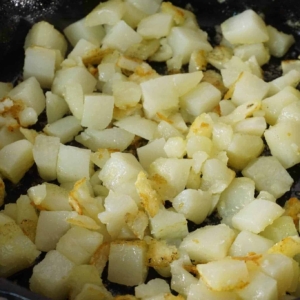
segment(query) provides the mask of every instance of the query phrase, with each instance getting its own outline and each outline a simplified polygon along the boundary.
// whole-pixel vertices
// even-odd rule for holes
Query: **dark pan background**
[[[100,0],[0,0],[0,81],[16,83],[21,78],[24,56],[23,46],[25,37],[32,24],[41,20],[45,20],[53,24],[57,29],[62,30],[71,23],[83,17],[98,4]],[[296,0],[225,0],[222,4],[215,0],[172,0],[173,4],[183,7],[190,3],[193,8],[202,29],[207,30],[213,44],[215,35],[215,25],[218,25],[227,18],[246,9],[251,8],[264,15],[266,23],[272,25],[285,32],[294,34],[297,41],[285,58],[297,58],[300,53],[300,23],[292,27],[288,26],[287,21],[295,22],[300,21],[300,2]],[[9,279],[9,281],[0,278],[0,295],[10,300],[21,299],[30,299],[41,300],[46,298],[35,295],[21,287],[28,287],[28,280],[31,275],[31,270],[26,270]],[[33,168],[25,177],[18,186],[7,183],[7,194],[6,202],[15,201],[21,193],[25,193],[27,189],[38,176]],[[295,181],[291,191],[278,200],[281,205],[292,196],[300,197],[300,166],[298,165],[288,170]],[[280,75],[278,67],[280,61],[272,58],[271,65],[265,68],[266,81]],[[104,281],[108,288],[115,294],[131,293],[134,289],[121,286]]]

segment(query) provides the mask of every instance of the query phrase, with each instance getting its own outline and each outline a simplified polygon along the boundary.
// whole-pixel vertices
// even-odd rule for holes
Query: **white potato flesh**
[[[267,143],[270,149],[272,155],[278,159],[283,166],[283,167],[287,169],[299,163],[300,161],[300,138],[298,129],[299,129],[300,122],[290,121],[285,121],[287,122],[282,122],[270,127],[266,130],[264,135]]]
[[[256,270],[249,272],[249,276],[250,280],[249,284],[242,288],[237,291],[237,293],[241,299],[250,300],[256,299],[259,300],[269,300],[278,299],[277,282],[276,280],[260,271]]]
[[[172,16],[169,14],[161,12],[158,12],[160,13],[153,14],[141,20],[142,21],[138,24],[137,31],[144,39],[158,39],[164,37],[168,35],[171,29],[173,21]]]
[[[103,45],[108,48],[111,48],[119,50],[121,52],[125,52],[129,47],[142,41],[142,37],[128,25],[122,20],[120,20],[114,25],[106,35],[102,41]]]
[[[42,135],[38,135],[35,140],[32,151],[34,160],[37,166],[39,174],[44,180],[48,181],[55,180],[57,176],[56,171],[58,153],[60,145],[60,140],[58,137],[54,137]]]
[[[261,137],[266,129],[267,127],[266,121],[264,117],[260,117],[258,116],[256,117],[248,118],[241,121],[235,124],[234,129],[235,132],[244,133],[242,134],[256,135]]]
[[[64,117],[52,123],[45,126],[43,130],[47,135],[59,138],[60,142],[64,144],[73,140],[73,139],[82,129],[80,122],[77,118],[72,115],[71,115]]]
[[[158,278],[154,279],[153,279],[147,282],[147,284],[141,284],[135,287],[135,296],[139,298],[153,297],[159,294],[164,293],[171,293],[170,288],[168,284],[165,280]]]
[[[9,92],[13,87],[12,83],[8,82],[0,82],[0,99],[4,98]]]
[[[119,128],[114,127],[106,129],[103,130],[87,129],[79,135],[75,137],[75,140],[93,151],[97,151],[99,149],[105,149],[105,148],[109,149],[122,151],[126,149],[132,142],[134,138],[134,134],[130,133],[129,132]]]
[[[229,249],[231,245],[234,240],[235,236],[234,230],[223,224],[213,226],[206,226],[198,229],[190,233],[185,237],[180,245],[180,249],[185,250],[188,254],[191,260],[197,263],[203,263],[220,259],[225,258],[228,254]]]
[[[267,42],[269,38],[268,32],[265,24],[261,17],[251,9],[248,9],[243,12],[232,17],[228,19],[221,24],[221,29],[224,37],[232,44],[252,44],[256,43]]]
[[[155,137],[156,139],[163,138],[166,140],[167,140],[172,137],[184,137],[182,133],[175,127],[171,124],[164,120],[158,123],[157,129],[155,133]]]
[[[265,200],[259,200],[255,199],[246,205],[238,212],[232,217],[232,226],[239,230],[246,230],[257,234],[262,231],[275,220],[279,217],[284,213],[284,209],[283,209],[277,204],[273,202]],[[255,218],[252,217],[255,216]]]
[[[133,5],[143,12],[148,15],[156,13],[159,10],[162,0],[144,0],[140,1],[134,0],[128,0],[126,1],[130,3]]]
[[[1,149],[5,146],[19,140],[24,139],[24,135],[21,133],[19,128],[16,128],[12,130],[8,127],[7,126],[3,126],[0,130],[0,149]]]
[[[33,108],[36,112],[38,115],[44,110],[45,106],[45,97],[42,89],[39,83],[35,77],[30,77],[15,87],[8,93],[8,97],[15,101],[20,100],[27,106]]]
[[[132,286],[138,285],[144,283],[145,280],[148,273],[148,269],[145,263],[146,259],[146,243],[143,241],[116,241],[111,243],[110,248],[109,256],[108,273],[108,279],[109,281],[125,285]]]
[[[81,123],[82,126],[94,129],[100,130],[104,129],[108,126],[112,119],[113,115],[114,101],[114,97],[108,95],[100,94],[93,94],[91,95],[85,95],[84,100],[83,109],[83,113]]]
[[[157,128],[157,123],[153,121],[149,120],[138,115],[134,115],[132,116],[126,117],[114,123],[114,125],[131,133],[141,137],[147,140],[153,140],[155,132]]]
[[[203,50],[207,52],[212,50],[212,47],[207,40],[207,34],[203,31],[199,29],[195,30],[185,27],[178,27],[180,26],[172,28],[170,33],[167,38],[168,43],[171,47],[173,52],[173,57],[182,57],[182,64],[188,63],[191,55],[193,51],[198,50]]]
[[[150,222],[151,232],[155,238],[160,239],[181,239],[188,235],[187,221],[183,214],[162,209],[152,218],[150,218]]]
[[[2,176],[8,179],[14,183],[18,183],[28,170],[30,169],[34,162],[32,151],[33,145],[29,141],[22,139],[5,146],[0,151],[0,172]]]
[[[206,264],[198,264],[197,269],[202,279],[209,288],[215,291],[229,291],[235,289],[241,288],[249,283],[249,275],[245,261],[239,260],[235,260],[229,257],[216,261],[210,262]]]
[[[224,191],[229,185],[235,176],[235,172],[227,167],[222,161],[216,158],[206,159],[202,168],[202,176],[201,189],[205,191],[209,191],[213,193],[220,193]]]
[[[187,219],[195,223],[195,224],[199,224],[203,222],[208,215],[211,209],[212,205],[212,200],[211,193],[202,191],[200,190],[186,189],[180,193],[172,200],[172,204],[175,209],[178,213],[182,213]]]
[[[107,2],[101,3],[92,10],[86,17],[85,22],[85,26],[89,27],[93,27],[99,25],[113,25],[120,21],[125,12],[125,8],[124,3],[120,0],[112,0]]]
[[[53,93],[62,96],[64,95],[66,86],[70,84],[72,85],[76,84],[80,84],[82,88],[84,94],[88,94],[93,92],[96,86],[97,80],[93,77],[95,76],[91,75],[85,67],[77,66],[73,67],[72,67],[60,70],[56,72],[51,90]]]
[[[71,24],[64,29],[64,33],[71,44],[74,47],[80,39],[84,39],[92,43],[96,46],[100,46],[100,44],[105,34],[104,28],[100,25],[91,27],[88,27],[85,25],[86,19],[84,18]]]
[[[29,107],[26,107],[26,108],[19,112],[18,117],[20,124],[23,127],[28,127],[37,123],[38,119],[37,113],[36,112],[33,108]]]
[[[152,180],[153,186],[156,189],[163,200],[170,200],[180,193],[185,188],[188,178],[192,162],[191,160],[187,159],[165,158],[158,158],[150,165],[149,170],[149,178]]]
[[[84,103],[84,98],[83,89],[80,83],[73,82],[71,83],[66,84],[63,95],[65,101],[74,117],[75,117],[79,120],[81,120],[83,115]]]
[[[201,114],[210,111],[217,106],[221,99],[221,92],[211,84],[206,82],[202,82],[189,92],[183,95],[180,99],[180,103],[181,107],[185,109],[188,113],[196,117]]]
[[[33,76],[37,79],[40,84],[42,88],[51,88],[52,83],[54,78],[56,59],[56,50],[50,49],[34,46],[35,47],[30,47],[25,50],[25,59],[23,73],[24,80]]]
[[[51,250],[55,250],[56,245],[59,240],[70,228],[69,222],[67,224],[66,218],[72,213],[67,211],[41,211],[39,217],[37,225],[35,241],[38,250],[42,251],[47,252]]]
[[[54,250],[50,250],[47,254],[45,258],[38,264],[34,267],[32,275],[30,279],[30,288],[32,291],[45,296],[50,297],[53,299],[62,300],[66,298],[68,294],[69,289],[67,285],[67,279],[75,264],[58,251]]]
[[[84,228],[75,226],[68,230],[59,240],[57,244],[56,249],[77,265],[85,264],[88,263],[91,257],[98,247],[102,244],[103,238],[102,234],[98,232],[89,230]]]
[[[250,254],[251,253],[262,254],[264,253],[275,244],[274,243],[273,241],[255,234],[248,231],[241,231],[237,236],[235,240],[231,246],[229,250],[229,255],[235,257],[244,257]]]
[[[219,215],[222,217],[222,222],[230,226],[231,226],[231,221],[233,216],[242,208],[249,203],[254,200],[255,187],[255,183],[251,179],[244,177],[240,178],[234,178],[229,186],[222,193],[217,207]]]
[[[66,146],[61,144],[59,148],[57,164],[57,179],[60,183],[67,182],[74,182],[81,179],[85,177],[85,178],[89,179],[91,174],[91,162],[90,158],[91,154],[91,151],[87,149],[82,149],[72,146]]]
[[[253,180],[258,191],[266,191],[272,194],[276,198],[278,198],[288,191],[293,183],[293,179],[280,163],[278,159],[272,156],[267,157],[260,157],[251,161],[242,171],[243,176],[247,177]]]
[[[230,144],[233,137],[233,129],[231,125],[225,124],[221,122],[217,122],[213,124],[212,138],[213,146],[220,150],[226,150]]]
[[[170,137],[166,142],[164,146],[164,150],[167,155],[167,157],[172,158],[183,158],[186,153],[186,141],[181,137]]]
[[[290,104],[286,106],[283,108],[278,116],[277,121],[278,123],[288,121],[300,121],[300,101],[295,101]]]
[[[145,170],[149,170],[148,169],[152,162],[161,157],[166,158],[167,158],[167,155],[164,149],[165,144],[166,142],[164,138],[160,138],[152,141],[147,144],[147,145],[137,148],[137,153],[140,164],[142,165]]]
[[[259,66],[261,66],[268,62],[270,58],[270,55],[268,50],[264,45],[263,43],[257,43],[253,44],[247,44],[238,46],[234,48],[234,55],[241,58],[244,62],[245,61],[249,60],[253,55],[255,57],[257,62]]]
[[[37,46],[43,47],[45,48],[56,49],[60,51],[62,56],[64,56],[67,50],[67,42],[63,35],[59,31],[54,28],[54,26],[45,21],[41,21],[33,25],[26,37],[25,42],[24,48],[27,49],[28,47]]]
[[[77,300],[94,299],[100,299],[102,298],[110,300],[114,299],[110,292],[106,289],[104,285],[99,286],[94,284],[86,283],[83,287],[79,294],[77,295],[75,299]]]
[[[293,59],[289,60],[282,60],[281,63],[282,74],[284,75],[288,73],[290,71],[294,69],[295,70],[300,71],[300,61],[298,60]]]
[[[288,50],[295,42],[293,35],[282,32],[270,25],[268,25],[267,28],[269,39],[265,45],[269,48],[270,54],[276,57],[281,57],[285,55]]]
[[[232,102],[237,106],[250,101],[258,101],[263,99],[267,94],[269,90],[269,84],[264,81],[256,76],[248,72],[243,72],[239,77],[238,81],[235,83],[234,87],[234,91],[232,97]]]
[[[65,100],[61,97],[52,93],[52,92],[49,91],[45,93],[46,97],[46,112],[47,120],[48,124],[56,121],[62,118],[69,110],[69,108]]]
[[[80,39],[76,44],[71,52],[69,53],[68,58],[71,58],[75,60],[79,57],[83,58],[84,57],[90,53],[96,52],[98,49],[98,47],[92,43],[84,39]]]

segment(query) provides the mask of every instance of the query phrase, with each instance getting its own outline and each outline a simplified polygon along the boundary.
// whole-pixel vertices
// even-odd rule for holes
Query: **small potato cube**
[[[74,117],[75,117],[79,120],[81,120],[83,115],[84,97],[84,94],[82,85],[80,83],[76,82],[71,82],[73,83],[67,83],[64,88],[63,94],[65,101]]]
[[[240,257],[246,256],[250,253],[262,254],[263,253],[273,246],[274,242],[271,240],[262,237],[253,233],[246,231],[241,231],[237,236],[230,248],[229,253],[230,256],[237,257],[242,256]]]
[[[227,256],[230,247],[235,237],[235,233],[231,228],[223,224],[212,226],[206,226],[198,229],[188,234],[183,240],[180,247],[187,252],[191,260],[197,263],[203,263],[224,258]]]
[[[276,57],[281,57],[285,55],[288,50],[295,42],[293,35],[284,33],[280,31],[277,30],[277,29],[270,25],[268,25],[267,28],[269,39],[265,45],[269,48],[270,54]]]
[[[47,121],[48,123],[52,123],[62,118],[69,110],[69,108],[65,100],[61,97],[52,93],[53,92],[48,91],[45,95],[46,95],[46,109]]]
[[[10,126],[3,126],[0,130],[0,149],[1,149],[5,146],[18,140],[24,139],[24,135],[21,133],[20,128],[17,128],[11,129]]]
[[[25,54],[25,58],[23,74],[24,80],[33,76],[37,79],[40,84],[42,88],[47,88],[47,89],[51,88],[52,82],[53,82],[56,64],[56,56],[57,54],[55,50],[34,46],[35,47],[30,47],[26,49]]]
[[[150,218],[150,222],[151,232],[155,238],[160,239],[181,239],[188,235],[187,221],[183,214],[161,209],[153,218]]]
[[[102,243],[103,237],[100,233],[93,231],[80,227],[73,227],[67,231],[60,239],[57,244],[56,249],[77,265],[84,264],[88,263],[93,254],[100,245]]]
[[[85,178],[89,179],[91,174],[91,162],[90,158],[91,154],[91,151],[87,149],[81,149],[76,147],[70,146],[66,146],[61,144],[59,150],[57,164],[57,178],[60,183],[67,182],[74,182],[81,179],[85,177]]]
[[[94,94],[90,95],[86,95],[84,98],[83,111],[81,123],[82,126],[94,129],[101,130],[106,128],[112,120],[114,104],[114,99],[112,96],[100,94]]]
[[[288,121],[296,121],[296,122],[300,121],[300,101],[295,101],[290,104],[284,107],[281,111],[277,119],[277,121],[278,123]]]
[[[0,82],[0,99],[4,98],[9,92],[13,87],[12,83],[4,82]]]
[[[251,44],[265,42],[269,40],[268,32],[265,24],[261,17],[251,9],[248,9],[243,12],[232,17],[228,19],[221,24],[221,29],[224,37],[232,44]]]
[[[141,98],[142,92],[140,87],[137,83],[129,81],[120,81],[113,85],[113,95],[115,99],[115,106],[121,109],[124,109],[128,107],[133,107],[138,104]]]
[[[266,121],[264,117],[260,117],[258,116],[256,117],[248,118],[241,121],[235,124],[234,129],[235,132],[246,134],[259,136],[261,137],[267,127]]]
[[[122,20],[120,20],[114,25],[106,35],[102,41],[102,42],[105,47],[115,49],[120,51],[121,52],[125,52],[128,48],[134,44],[140,43],[142,41],[142,37],[128,25]]]
[[[18,183],[28,170],[30,169],[34,162],[32,151],[33,146],[28,140],[22,139],[5,146],[0,151],[0,172],[2,176],[8,179],[14,183]]]
[[[266,200],[254,200],[242,208],[239,212],[234,215],[232,219],[232,223],[233,227],[239,230],[246,230],[257,234],[262,231],[275,220],[283,214],[284,210],[277,204],[273,202]],[[255,216],[255,218],[252,217]]]
[[[27,107],[18,113],[18,118],[21,126],[24,127],[28,127],[37,123],[38,119],[37,113],[36,112],[33,108],[29,107]]]
[[[144,283],[148,272],[148,268],[145,263],[147,248],[145,241],[115,241],[111,243],[110,248],[108,270],[108,280],[116,283],[125,285],[132,286],[138,285]]]
[[[195,224],[199,224],[203,222],[208,215],[211,209],[212,205],[212,200],[211,193],[207,192],[204,192],[200,190],[186,189],[180,193],[172,200],[172,204],[175,209],[178,213],[182,213],[187,219],[195,223]]]
[[[164,146],[164,150],[167,155],[167,157],[172,158],[182,158],[185,156],[186,152],[186,141],[181,137],[170,137],[166,142]]]
[[[166,13],[160,12],[159,13],[153,14],[141,20],[142,21],[138,24],[137,31],[144,39],[158,39],[164,37],[168,35],[171,29],[173,21],[171,15]]]
[[[99,300],[101,299],[106,300],[110,300],[117,299],[118,295],[114,298],[110,292],[106,289],[104,285],[99,286],[94,284],[90,284],[88,283],[86,284],[85,284],[80,292],[76,297],[75,300],[87,300],[85,299],[94,300]],[[126,299],[129,300],[131,299]]]
[[[241,288],[248,284],[249,280],[249,275],[245,261],[239,260],[235,260],[229,257],[216,261],[210,262],[206,264],[198,264],[197,269],[201,277],[205,283],[208,287],[215,291],[229,291],[234,289]]]
[[[98,51],[99,48],[97,46],[90,42],[84,39],[80,39],[76,44],[75,46],[69,54],[68,57],[69,58],[76,60],[79,58],[79,57],[84,59],[84,57],[89,55],[89,53],[92,53]]]
[[[233,130],[232,126],[219,122],[217,122],[213,124],[212,138],[213,146],[220,150],[227,150],[228,147],[233,137]]]
[[[41,211],[39,217],[37,225],[36,232],[35,243],[38,249],[41,251],[47,252],[56,248],[56,245],[59,240],[70,228],[69,222],[67,223],[66,219],[70,214],[70,212],[62,211]]]
[[[67,280],[70,273],[74,266],[74,263],[58,251],[52,249],[41,262],[34,267],[32,276],[30,279],[30,289],[34,292],[56,300],[62,300],[66,298],[69,292],[69,288],[67,284]]]
[[[44,180],[48,181],[55,180],[57,176],[56,171],[58,154],[60,145],[60,139],[57,137],[45,136],[40,134],[36,137],[34,145],[32,150],[33,154],[34,160],[37,166],[39,174]]]
[[[234,55],[241,58],[244,62],[245,61],[249,60],[253,55],[255,57],[257,62],[259,66],[261,66],[268,62],[270,58],[270,55],[268,50],[264,45],[263,43],[258,43],[254,44],[247,44],[238,46],[234,48]]]
[[[45,97],[42,89],[39,83],[35,77],[30,77],[19,84],[15,87],[8,93],[8,97],[16,101],[21,100],[25,105],[34,109],[38,116],[44,110],[45,106]]]
[[[282,195],[289,190],[293,182],[292,178],[284,168],[278,160],[278,159],[272,156],[267,157],[260,157],[251,161],[242,171],[243,176],[247,177],[253,180],[258,191],[266,191],[278,198]]]
[[[163,293],[164,294],[169,293],[171,292],[170,288],[168,284],[165,280],[158,278],[148,281],[147,284],[143,284],[145,283],[139,285],[135,287],[135,296],[138,298],[143,298],[154,297],[158,295]]]

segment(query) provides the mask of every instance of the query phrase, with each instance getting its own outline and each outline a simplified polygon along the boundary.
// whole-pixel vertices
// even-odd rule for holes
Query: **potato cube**
[[[172,158],[183,158],[186,154],[186,142],[183,138],[178,136],[179,137],[170,137],[166,142],[164,146],[164,150],[167,155],[167,157]]]
[[[211,289],[215,291],[229,291],[235,289],[241,288],[249,283],[249,275],[245,261],[239,260],[235,260],[227,256],[226,258],[215,261],[209,262],[205,264],[198,264],[197,269],[201,277],[207,286]]]
[[[234,129],[235,132],[247,134],[252,135],[262,136],[267,126],[266,121],[264,117],[261,117],[257,116],[259,117],[254,117],[245,119],[235,124]]]
[[[93,254],[100,245],[102,243],[103,237],[100,233],[76,226],[68,230],[60,239],[57,244],[56,249],[77,265],[84,264],[88,263]]]
[[[261,17],[251,9],[248,9],[243,12],[232,17],[228,19],[221,24],[221,29],[224,37],[232,44],[251,44],[265,42],[269,40],[268,32],[265,24]]]
[[[62,118],[69,110],[69,108],[65,100],[61,97],[52,93],[53,92],[48,91],[45,95],[46,95],[46,111],[47,121],[48,123],[52,123]]]
[[[234,240],[235,236],[234,230],[224,224],[212,226],[206,226],[198,229],[188,234],[183,240],[180,247],[187,252],[191,260],[195,261],[197,263],[203,263],[224,258],[227,256],[229,249],[231,245]]]
[[[110,248],[108,270],[108,280],[116,283],[125,285],[132,286],[138,285],[144,283],[148,272],[148,268],[145,263],[147,247],[145,241],[115,241],[111,243]]]
[[[277,204],[273,202],[266,200],[256,200],[258,199],[252,201],[245,206],[238,212],[234,215],[232,219],[232,223],[233,227],[239,230],[246,230],[257,234],[262,231],[275,220],[279,217],[284,213],[284,209],[283,209]],[[252,217],[255,216],[255,218]]]
[[[94,300],[110,300],[117,299],[118,295],[114,298],[110,292],[106,289],[104,285],[99,286],[94,284],[90,284],[88,283],[86,284],[85,284],[80,292],[76,297],[75,300],[87,300],[85,299]]]
[[[0,99],[1,99],[7,96],[7,95],[12,88],[13,88],[13,84],[9,82],[10,83],[6,82],[0,82]]]
[[[87,149],[81,149],[76,147],[70,146],[66,146],[61,144],[59,150],[58,154],[57,167],[57,178],[60,183],[67,182],[74,182],[81,179],[85,177],[85,178],[89,179],[91,174],[91,162],[90,158],[91,154],[91,151]]]
[[[159,10],[162,0],[148,0],[138,1],[132,0],[128,0],[126,1],[133,5],[137,8],[144,13],[148,15],[156,13]]]
[[[5,146],[0,151],[0,172],[2,176],[8,179],[14,183],[18,183],[25,174],[31,167],[34,163],[32,151],[33,146],[28,140],[22,139]]]
[[[163,293],[164,294],[169,293],[171,292],[170,288],[168,284],[165,280],[158,278],[148,281],[146,285],[145,283],[139,285],[135,287],[135,296],[139,298],[143,298],[154,297],[158,295]]]
[[[65,101],[67,104],[71,112],[76,119],[81,120],[83,115],[84,98],[84,94],[82,85],[78,82],[74,82],[70,83],[67,83],[64,88],[63,94]]]
[[[275,196],[275,198],[279,198],[281,196],[290,189],[293,182],[292,178],[280,163],[277,158],[271,156],[269,157],[260,157],[251,161],[242,171],[243,176],[247,177],[251,179],[255,182],[256,189],[259,191],[263,190],[268,192]]]
[[[47,254],[43,260],[33,268],[33,273],[30,279],[30,289],[34,292],[56,300],[62,300],[66,298],[68,294],[69,290],[67,283],[68,277],[75,264],[58,251],[54,250],[50,250]]]
[[[261,66],[268,62],[270,58],[270,55],[268,50],[264,45],[263,43],[257,43],[253,44],[246,44],[238,46],[234,48],[234,55],[241,58],[243,61],[247,61],[253,56],[254,56],[259,66]]]
[[[291,103],[283,108],[278,116],[277,121],[278,123],[288,121],[296,121],[296,122],[300,121],[300,101],[295,101]]]

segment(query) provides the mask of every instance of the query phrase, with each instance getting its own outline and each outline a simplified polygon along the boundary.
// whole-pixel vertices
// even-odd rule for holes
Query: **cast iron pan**
[[[16,83],[21,78],[24,56],[23,47],[25,36],[34,22],[45,20],[53,24],[57,29],[62,30],[69,24],[83,17],[98,4],[100,0],[0,0],[0,81]],[[193,8],[202,29],[208,31],[211,43],[214,44],[215,33],[215,27],[227,18],[246,9],[251,8],[264,15],[266,23],[272,25],[281,30],[288,33],[293,33],[297,41],[285,58],[297,58],[300,53],[300,25],[290,27],[287,22],[296,23],[300,18],[300,8],[298,0],[239,0],[225,0],[221,1],[213,0],[172,0],[173,4],[183,7],[190,3]],[[46,298],[36,295],[28,291],[28,281],[31,275],[32,268],[18,273],[7,280],[0,278],[0,296],[13,300],[22,299],[30,299],[41,300]],[[41,182],[34,166],[26,175],[20,183],[16,185],[6,182],[7,192],[6,203],[13,202],[31,186]],[[281,205],[291,197],[300,197],[300,164],[290,169],[289,172],[295,181],[291,191],[278,200]],[[280,75],[279,60],[272,59],[271,64],[265,70],[265,79],[270,80]],[[104,281],[107,287],[114,295],[133,293],[133,289]],[[206,222],[213,225],[219,221],[214,217]],[[150,272],[149,278],[158,275]],[[163,68],[159,67],[159,71],[163,72]],[[269,154],[267,148],[265,154]],[[192,223],[191,228],[195,229]]]

